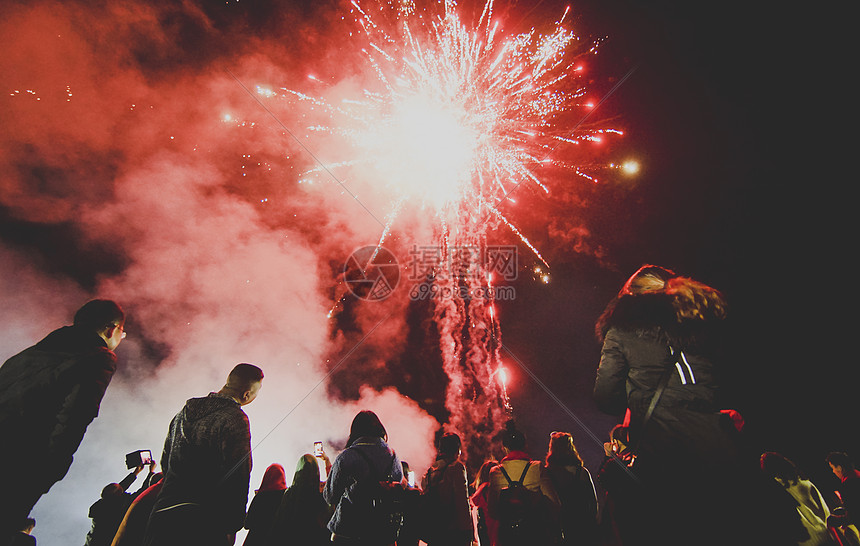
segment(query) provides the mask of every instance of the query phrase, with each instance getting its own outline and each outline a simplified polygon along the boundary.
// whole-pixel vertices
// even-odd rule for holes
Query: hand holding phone
[[[314,442],[314,456],[317,457],[322,457],[324,452],[323,449],[323,443],[320,441],[316,441],[318,442]]]

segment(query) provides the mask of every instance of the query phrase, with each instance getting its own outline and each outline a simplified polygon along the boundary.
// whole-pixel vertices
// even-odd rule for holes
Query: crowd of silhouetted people
[[[604,460],[593,476],[586,467],[569,432],[552,432],[546,451],[533,459],[524,433],[510,420],[501,435],[501,458],[489,454],[484,464],[472,474],[461,460],[462,440],[458,434],[446,431],[436,441],[434,462],[419,481],[410,475],[408,462],[401,460],[376,413],[362,410],[353,420],[345,447],[332,462],[324,451],[299,457],[291,478],[281,463],[269,464],[249,503],[241,526],[247,531],[243,546],[359,544],[410,546],[492,546],[678,544],[857,545],[860,541],[852,515],[857,513],[860,496],[860,476],[847,453],[831,453],[822,464],[828,464],[841,483],[837,490],[821,492],[789,458],[772,451],[759,456],[756,474],[743,477],[756,485],[735,491],[736,495],[748,494],[758,502],[755,527],[740,514],[737,522],[722,521],[725,531],[701,525],[752,505],[737,498],[721,497],[728,507],[686,526],[674,520],[687,511],[668,512],[662,491],[652,491],[635,473],[636,464],[627,426],[620,424],[610,430],[604,446]],[[138,546],[165,542],[147,541],[147,527],[163,477],[153,462],[140,488],[133,493],[126,492],[145,466],[137,466],[121,482],[108,484],[88,511],[93,527],[86,537],[86,546]],[[400,489],[394,514],[398,519],[391,532],[359,507],[361,500],[356,484],[368,480],[392,482]],[[220,536],[197,540],[199,518],[178,519],[176,524],[185,527],[185,544],[229,544],[234,538],[222,524]],[[504,497],[511,482],[520,482],[531,495],[532,506],[512,515]],[[689,477],[697,497],[687,496],[677,501],[698,505],[700,498],[715,493],[713,488],[702,489],[696,476]]]
[[[461,451],[473,440],[443,425],[436,437],[434,463],[417,479],[374,411],[359,411],[349,426],[348,437],[332,462],[324,449],[299,456],[291,480],[282,461],[269,462],[259,487],[250,496],[252,461],[250,424],[242,407],[254,401],[263,387],[263,369],[244,362],[233,367],[220,390],[187,401],[169,423],[160,460],[139,460],[121,482],[107,484],[87,512],[93,523],[84,540],[87,546],[223,546],[235,544],[238,532],[246,530],[245,546],[275,545],[452,546],[767,545],[860,546],[860,475],[848,453],[834,452],[825,458],[840,486],[832,491],[821,491],[791,459],[777,452],[752,453],[744,437],[744,417],[733,409],[720,407],[717,377],[724,347],[726,304],[720,291],[661,267],[647,265],[632,274],[597,322],[596,335],[603,347],[593,390],[597,408],[618,418],[618,425],[604,433],[604,459],[594,475],[586,468],[570,432],[553,432],[546,446],[530,443],[513,418],[498,425],[493,447],[479,468],[467,468]],[[112,300],[93,300],[77,311],[72,326],[64,326],[5,362],[0,370],[0,436],[16,440],[0,452],[5,477],[0,489],[2,536],[7,544],[36,544],[31,508],[67,471],[116,369],[115,349],[126,335],[124,311]],[[142,485],[133,494],[127,491],[148,466]]]

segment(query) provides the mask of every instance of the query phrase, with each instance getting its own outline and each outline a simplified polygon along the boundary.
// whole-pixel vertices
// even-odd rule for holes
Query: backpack
[[[359,449],[355,449],[367,463],[369,468],[369,474],[366,478],[355,483],[349,491],[349,498],[354,509],[356,520],[362,522],[363,531],[360,539],[368,541],[377,541],[384,544],[393,544],[398,537],[403,524],[406,505],[405,490],[400,482],[393,481],[389,479],[390,472],[381,478],[377,473],[369,457]],[[392,454],[389,470],[393,465],[396,457]]]
[[[536,537],[542,530],[542,492],[527,489],[523,483],[527,473],[532,466],[532,462],[527,462],[519,479],[513,482],[503,466],[499,465],[500,470],[509,484],[500,491],[495,511],[499,522],[499,538],[505,537],[510,541],[521,541]]]

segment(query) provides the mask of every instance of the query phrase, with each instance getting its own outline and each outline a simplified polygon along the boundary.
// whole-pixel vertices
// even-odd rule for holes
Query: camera
[[[150,450],[138,450],[126,455],[126,463],[128,470],[140,466],[145,466],[149,465],[153,462],[152,455]]]

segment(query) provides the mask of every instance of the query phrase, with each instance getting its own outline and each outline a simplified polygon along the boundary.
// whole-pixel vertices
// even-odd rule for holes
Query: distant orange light
[[[625,174],[631,176],[639,173],[640,165],[637,161],[633,160],[628,160],[621,164],[621,169]]]

